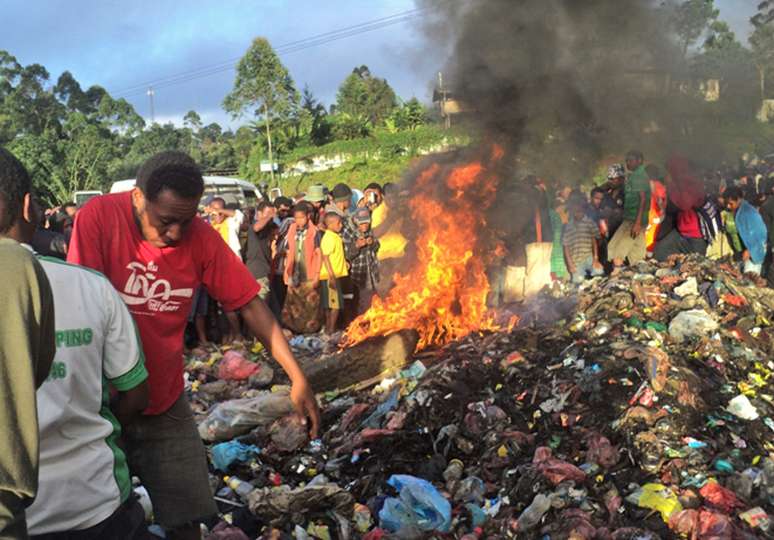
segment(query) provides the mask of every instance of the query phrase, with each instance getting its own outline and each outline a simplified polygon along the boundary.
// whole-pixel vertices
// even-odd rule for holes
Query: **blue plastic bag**
[[[231,464],[235,462],[246,462],[260,454],[260,449],[253,445],[247,445],[235,440],[216,444],[211,448],[212,464],[217,469],[226,472]]]
[[[451,505],[437,490],[433,485],[425,480],[408,475],[392,475],[387,483],[399,491],[399,498],[387,498],[379,514],[381,526],[391,532],[397,532],[404,530],[436,531],[443,533],[449,532],[451,525]]]
[[[382,421],[387,414],[398,406],[400,394],[401,386],[396,384],[393,388],[390,393],[377,407],[371,415],[362,422],[361,427],[378,428],[381,426]]]

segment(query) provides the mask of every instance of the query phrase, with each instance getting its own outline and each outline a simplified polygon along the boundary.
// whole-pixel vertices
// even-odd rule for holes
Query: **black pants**
[[[121,540],[150,540],[155,538],[146,528],[144,511],[133,494],[128,501],[121,505],[112,515],[102,522],[88,529],[31,536],[31,540],[100,540],[104,539]]]
[[[338,279],[341,284],[343,300],[343,306],[341,315],[338,324],[339,329],[346,329],[356,316],[359,296],[359,292],[356,285],[349,275]]]
[[[764,261],[763,270],[765,279],[766,277],[768,287],[774,288],[774,252],[771,250],[769,250]]]
[[[654,257],[657,261],[662,262],[666,261],[669,256],[676,254],[695,254],[706,255],[708,245],[706,240],[682,237],[676,229],[674,229],[657,243],[654,249]]]
[[[281,315],[287,293],[287,287],[284,282],[284,279],[282,275],[272,275],[270,281],[270,289],[269,306],[274,315],[277,320],[281,320]]]

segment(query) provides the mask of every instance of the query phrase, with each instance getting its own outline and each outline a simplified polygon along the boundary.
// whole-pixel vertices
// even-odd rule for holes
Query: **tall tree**
[[[337,95],[336,112],[341,113],[346,113],[355,119],[361,115],[375,126],[384,121],[396,106],[396,94],[385,79],[372,76],[368,66],[361,66],[354,69],[352,73],[345,79],[339,88]]]
[[[761,99],[766,99],[766,75],[768,71],[774,67],[774,21],[763,22],[759,19],[753,19],[755,30],[749,37],[749,41],[758,73]]]
[[[202,128],[202,121],[200,116],[195,110],[189,110],[183,118],[184,125],[196,133]]]
[[[674,23],[676,32],[679,38],[683,53],[685,57],[689,48],[696,43],[708,28],[712,22],[716,20],[719,14],[719,10],[714,7],[714,0],[686,0],[675,7]]]
[[[774,21],[774,0],[761,0],[758,5],[758,12],[752,17],[752,21],[754,25],[764,24],[770,22]]]
[[[223,108],[235,118],[242,116],[245,112],[251,110],[265,125],[272,182],[274,181],[273,158],[271,132],[271,126],[274,119],[282,120],[287,118],[298,103],[298,94],[287,68],[283,65],[266,38],[256,38],[237,66],[237,73],[233,89],[224,99]]]
[[[709,33],[702,48],[702,52],[692,59],[692,66],[695,76],[700,79],[717,79],[720,84],[721,98],[714,107],[722,114],[719,116],[750,118],[756,107],[757,98],[756,83],[756,72],[752,52],[740,43],[726,22],[716,21],[709,27]]]

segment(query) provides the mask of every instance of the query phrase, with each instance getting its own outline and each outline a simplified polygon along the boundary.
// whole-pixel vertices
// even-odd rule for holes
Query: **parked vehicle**
[[[76,205],[77,208],[81,208],[87,202],[94,197],[99,196],[103,194],[103,192],[99,190],[84,190],[82,191],[75,191],[73,194],[73,201]]]
[[[259,189],[251,183],[242,179],[216,176],[204,176],[205,189],[202,199],[202,205],[209,199],[213,197],[220,197],[224,199],[227,207],[232,207],[247,208],[254,207],[261,196]],[[110,193],[115,193],[128,191],[134,188],[135,184],[135,179],[129,179],[114,182],[111,187]]]

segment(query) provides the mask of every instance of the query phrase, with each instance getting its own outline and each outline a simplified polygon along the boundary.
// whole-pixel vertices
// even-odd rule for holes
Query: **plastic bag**
[[[230,465],[235,462],[246,462],[256,456],[260,453],[260,449],[253,445],[247,445],[237,441],[234,440],[214,445],[211,449],[211,460],[214,467],[226,473]]]
[[[679,512],[683,509],[677,495],[667,487],[661,484],[649,483],[644,485],[628,496],[626,500],[641,507],[659,511],[664,522],[669,523],[671,517],[675,512]]]
[[[269,430],[269,434],[274,447],[283,452],[292,452],[298,449],[308,441],[308,427],[304,419],[296,414],[292,414],[279,419],[272,424]]]
[[[696,540],[732,540],[734,537],[734,528],[730,517],[726,515],[702,509],[699,512],[697,527],[694,533]]]
[[[586,473],[576,466],[556,458],[552,457],[552,450],[548,447],[538,447],[535,452],[533,459],[533,464],[537,465],[537,470],[541,473],[551,482],[556,485],[568,480],[572,480],[579,483],[584,482],[586,478]]]
[[[673,291],[676,295],[680,297],[693,296],[697,296],[699,293],[697,280],[693,275],[680,285],[674,288]]]
[[[455,502],[483,504],[484,499],[485,489],[485,483],[479,477],[471,476],[459,482],[454,491],[453,498]]]
[[[251,398],[226,401],[218,404],[198,426],[199,433],[202,439],[211,442],[225,441],[246,433],[259,425],[267,425],[277,419],[292,413],[294,409],[293,405],[287,392],[267,393]]]
[[[741,394],[730,400],[726,410],[739,418],[746,420],[756,420],[759,416],[759,415],[756,409],[744,394]]]
[[[249,537],[240,529],[225,522],[220,522],[212,529],[211,533],[207,535],[205,540],[249,540]]]
[[[444,533],[449,532],[451,525],[451,505],[436,489],[433,485],[423,479],[407,475],[392,475],[387,483],[399,491],[399,498],[387,498],[379,514],[381,527],[391,532],[399,533],[403,539],[413,531],[435,531]]]
[[[726,513],[730,513],[736,508],[742,508],[745,506],[731,490],[725,488],[716,482],[711,481],[699,490],[700,495],[704,498],[708,505],[718,509]]]
[[[334,511],[347,518],[351,517],[354,507],[354,497],[343,488],[335,484],[329,483],[319,483],[315,485],[310,485],[293,489],[287,485],[269,488],[261,488],[253,490],[248,497],[248,506],[252,514],[262,520],[270,520],[282,517],[287,522],[292,514],[302,514],[306,515],[321,512]]]
[[[586,461],[597,464],[606,469],[610,468],[616,465],[619,460],[618,448],[612,445],[607,438],[598,433],[594,433],[587,439],[588,449],[586,456]]]
[[[682,536],[688,537],[696,527],[698,522],[699,512],[694,509],[687,509],[674,512],[670,517],[669,522],[669,526],[672,531]]]
[[[551,495],[546,495],[539,492],[535,497],[530,505],[525,509],[519,517],[517,522],[519,531],[522,532],[526,531],[538,525],[543,516],[547,513],[551,506],[552,500]]]
[[[694,309],[681,312],[670,322],[669,329],[669,333],[672,338],[678,341],[683,341],[687,338],[704,336],[718,329],[718,323],[712,318],[710,314],[701,309]]]
[[[218,378],[222,380],[245,380],[258,371],[259,367],[254,363],[248,360],[240,353],[234,350],[230,350],[225,353],[218,367]]]
[[[274,378],[274,371],[267,363],[259,361],[255,364],[259,369],[248,378],[248,382],[251,388],[265,388],[270,385]]]

